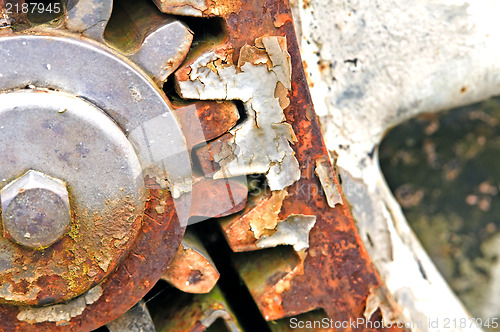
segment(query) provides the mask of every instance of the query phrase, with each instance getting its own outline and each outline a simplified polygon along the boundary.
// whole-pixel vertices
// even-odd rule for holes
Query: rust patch
[[[114,319],[123,313],[145,295],[161,276],[162,272],[174,256],[176,249],[182,238],[185,229],[180,226],[176,216],[173,201],[168,191],[159,189],[150,189],[143,220],[142,225],[135,239],[134,246],[118,267],[101,283],[102,294],[93,304],[86,304],[85,309],[81,314],[70,319],[68,323],[64,325],[49,321],[33,324],[26,321],[19,321],[17,317],[21,309],[15,306],[0,305],[0,319],[2,323],[2,328],[8,331],[31,331],[35,329],[42,332],[63,331],[71,330],[86,331],[93,330]],[[161,202],[165,202],[165,211],[160,214],[155,211]],[[159,187],[153,179],[147,178],[146,182],[149,187]],[[46,308],[52,308],[55,306],[47,306]],[[71,254],[66,253],[70,258]]]
[[[231,179],[196,179],[192,191],[192,195],[190,215],[204,217],[221,217],[229,215],[239,211],[244,208],[247,198],[248,188],[244,183]]]
[[[281,13],[277,15],[274,22],[274,26],[277,28],[279,28],[285,24],[286,22],[291,21],[291,17],[285,13]]]
[[[208,0],[208,9],[203,14],[206,16],[226,16],[232,13],[240,11],[243,3],[239,0]]]
[[[280,221],[293,214],[313,215],[317,217],[316,223],[310,233],[309,255],[306,255],[296,273],[290,274],[297,265],[264,264],[270,252],[280,248],[267,249],[259,259],[249,258],[252,262],[260,262],[260,266],[253,266],[258,282],[244,279],[265,317],[269,319],[275,319],[295,315],[316,309],[323,308],[330,319],[345,321],[352,319],[363,318],[364,305],[372,287],[384,287],[362,243],[351,215],[346,205],[333,204],[335,208],[330,207],[326,197],[313,192],[312,188],[320,188],[321,184],[314,173],[317,158],[328,158],[328,153],[324,145],[319,124],[313,109],[292,20],[286,21],[281,25],[279,19],[292,14],[287,0],[257,0],[243,2],[240,10],[224,16],[227,24],[229,40],[226,45],[220,45],[227,49],[228,45],[233,49],[232,60],[237,64],[240,56],[244,62],[251,58],[246,45],[252,45],[256,39],[262,36],[286,36],[288,52],[291,58],[291,73],[290,106],[285,109],[286,122],[292,125],[297,141],[292,147],[301,169],[301,180],[286,188],[288,195],[283,202],[279,216]],[[251,212],[246,207],[244,211],[222,221],[223,231],[234,251],[255,250],[255,238],[250,226],[250,219],[244,217]],[[273,280],[267,290],[258,290],[266,284],[261,278],[268,276],[270,270],[290,278],[280,283]],[[208,161],[206,170],[210,172],[218,165],[212,166],[213,156],[217,154],[212,152],[211,157],[208,153],[203,160]],[[181,69],[178,80],[187,80],[191,73]],[[264,61],[259,52],[255,51],[254,60]],[[305,0],[304,5],[308,6],[309,2]],[[255,42],[257,48],[262,45]],[[256,251],[248,254],[260,254]],[[256,203],[252,208],[258,208]]]
[[[208,293],[213,289],[219,278],[219,274],[216,268],[206,252],[200,241],[190,233],[185,237],[174,258],[161,278],[184,292],[201,294]]]
[[[188,148],[190,149],[196,145],[204,142],[209,141],[221,136],[229,130],[235,125],[239,118],[238,110],[235,104],[231,102],[211,101],[198,101],[194,103],[186,104],[175,103],[173,111],[179,121],[185,137]]]
[[[141,226],[142,219],[138,210],[142,211],[142,207],[135,202],[126,201],[108,201],[105,210],[99,212],[79,211],[77,206],[73,210],[73,220],[69,232],[60,240],[51,246],[42,250],[35,251],[29,248],[14,244],[4,239],[0,241],[4,253],[9,253],[12,268],[0,271],[0,303],[10,304],[41,305],[53,304],[69,300],[83,293],[102,280],[115,268],[130,249],[131,245]],[[19,285],[24,285],[21,292]]]
[[[236,252],[255,250],[259,249],[255,242],[263,235],[269,235],[273,233],[278,221],[278,217],[283,201],[287,194],[286,190],[269,193],[262,193],[258,195],[251,196],[244,210],[236,215],[224,219],[220,222],[225,236],[232,250]]]

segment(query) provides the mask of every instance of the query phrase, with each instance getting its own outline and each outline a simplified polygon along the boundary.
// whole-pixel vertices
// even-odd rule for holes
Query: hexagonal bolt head
[[[0,196],[4,237],[30,248],[35,249],[42,249],[51,245],[61,238],[69,229],[71,222],[71,215],[68,191],[64,182],[39,172],[31,170],[1,189]]]

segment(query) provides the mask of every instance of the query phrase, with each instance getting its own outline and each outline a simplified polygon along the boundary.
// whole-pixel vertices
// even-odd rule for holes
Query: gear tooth
[[[82,34],[90,38],[100,42],[104,41],[103,37],[106,26],[110,18],[113,7],[113,0],[79,0],[74,6],[67,9],[67,17],[65,26],[67,30]]]
[[[158,28],[146,36],[139,49],[128,57],[141,67],[161,86],[171,73],[178,68],[185,58],[190,48],[194,36],[187,26],[180,22],[167,16],[162,15],[164,23]],[[167,47],[170,45],[177,45],[177,47]]]
[[[107,44],[113,47],[138,65],[160,86],[174,70],[178,68],[188,53],[193,39],[193,34],[186,25],[172,16],[161,13],[150,0],[123,0],[117,3],[109,23],[106,28],[105,37]]]
[[[155,327],[151,316],[145,302],[141,300],[135,305],[126,312],[111,322],[106,325],[107,329],[111,332],[133,331],[155,332]]]

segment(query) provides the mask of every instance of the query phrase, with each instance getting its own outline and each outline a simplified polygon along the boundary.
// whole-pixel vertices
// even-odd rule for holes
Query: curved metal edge
[[[191,162],[185,139],[168,99],[151,78],[140,68],[124,56],[110,48],[90,39],[83,38],[70,33],[57,31],[45,32],[39,31],[0,38],[0,78],[0,89],[5,90],[24,87],[31,84],[39,88],[50,88],[67,92],[83,98],[99,107],[123,129],[136,150],[143,167],[144,175],[156,178],[158,184],[163,188],[167,187],[166,177],[174,198],[175,206],[181,225],[187,225],[188,220],[192,186],[191,175]],[[70,53],[63,56],[55,56],[59,52],[67,51],[72,48],[76,56],[85,52],[89,53],[89,63],[75,63]],[[13,56],[17,51],[23,54],[33,48],[38,52],[31,52],[30,57]],[[44,50],[39,40],[49,42],[50,49]],[[1,45],[10,41],[14,42],[14,49],[9,49],[8,45]],[[112,70],[113,65],[115,70],[110,77],[103,69]]]
[[[153,287],[174,256],[186,229],[180,225],[173,207],[173,199],[167,190],[157,189],[149,189],[149,196],[146,206],[143,226],[140,233],[136,239],[136,246],[115,271],[102,283],[103,293],[95,303],[87,305],[83,313],[67,322],[48,322],[32,324],[16,319],[21,308],[9,306],[0,306],[0,319],[4,331],[32,331],[36,328],[39,332],[60,331],[78,331],[87,332],[106,324],[115,319],[132,307]],[[163,213],[158,213],[160,207],[164,208]],[[152,187],[156,183],[150,183]]]
[[[66,14],[65,28],[70,31],[82,34],[97,41],[104,43],[103,34],[112,12],[113,6],[113,0],[78,0],[74,6],[68,6],[69,10]]]

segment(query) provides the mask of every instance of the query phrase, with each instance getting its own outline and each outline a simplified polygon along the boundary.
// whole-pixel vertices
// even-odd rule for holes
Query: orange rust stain
[[[211,16],[227,16],[233,13],[238,13],[242,5],[241,1],[237,0],[209,0],[207,4],[208,9],[204,13],[204,15]]]
[[[291,20],[290,16],[285,13],[281,13],[277,15],[274,22],[274,26],[277,28],[278,28],[284,25],[286,22],[291,21]]]
[[[330,67],[329,66],[325,61],[320,61],[318,65],[319,70],[322,72],[323,72]]]
[[[164,274],[162,278],[182,291],[189,293],[208,293],[213,289],[219,278],[219,274],[215,267],[200,253],[195,250],[190,248],[186,248],[181,245],[176,255]]]
[[[12,287],[12,292],[14,293],[21,294],[25,294],[29,292],[30,286],[29,288],[30,284],[25,280],[22,280],[18,283],[13,282],[11,283]]]

